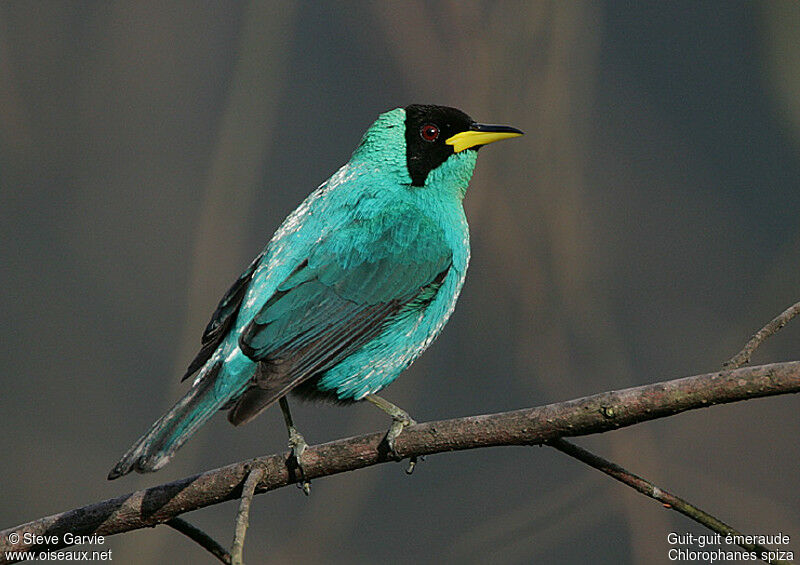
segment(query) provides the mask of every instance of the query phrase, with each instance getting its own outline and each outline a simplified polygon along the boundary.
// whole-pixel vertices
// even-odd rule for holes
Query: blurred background
[[[509,410],[718,369],[762,325],[800,297],[800,5],[793,2],[472,2],[338,3],[92,2],[0,3],[0,238],[2,393],[0,397],[0,528],[286,447],[281,411],[273,408],[250,425],[234,430],[221,415],[202,428],[162,472],[107,482],[104,476],[124,451],[187,387],[178,381],[218,300],[290,211],[347,159],[366,128],[381,111],[415,102],[458,106],[480,121],[511,124],[528,132],[524,138],[483,151],[465,203],[472,230],[473,256],[462,299],[441,339],[384,394],[421,421]],[[291,487],[255,499],[245,550],[247,563],[667,563],[668,532],[707,533],[697,525],[549,448],[499,448],[432,456],[409,478],[401,465],[386,465],[316,481],[309,499]],[[787,533],[800,552],[799,399],[780,397],[715,407],[577,441],[671,490],[749,534]],[[108,538],[115,563],[213,562],[199,547],[166,526]],[[311,444],[383,428],[388,420],[371,406],[338,407],[308,404],[294,407],[295,421]],[[794,322],[758,351],[753,363],[799,358],[800,322]],[[228,545],[236,507],[229,503],[184,516]]]

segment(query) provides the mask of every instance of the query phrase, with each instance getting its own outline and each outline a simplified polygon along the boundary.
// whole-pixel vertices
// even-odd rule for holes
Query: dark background
[[[800,298],[800,6],[793,2],[516,2],[305,3],[7,2],[0,4],[0,258],[1,267],[0,528],[286,447],[281,413],[274,409],[237,431],[220,415],[200,430],[168,467],[153,475],[104,480],[121,453],[187,388],[178,382],[217,300],[292,209],[346,160],[377,113],[414,102],[456,105],[481,121],[513,124],[527,136],[483,151],[465,203],[472,230],[473,261],[459,305],[440,340],[384,394],[421,421],[508,410],[718,369],[762,324]],[[394,464],[316,481],[308,500],[292,487],[255,499],[245,551],[249,563],[579,563],[667,563],[668,532],[706,532],[694,524],[550,448],[499,448],[430,457],[410,479]],[[687,498],[749,534],[786,533],[800,540],[800,501],[797,397],[777,397],[699,411],[577,441]],[[212,562],[198,547],[167,527],[108,538],[115,563]],[[385,427],[387,419],[371,406],[298,405],[294,418],[311,444]],[[231,536],[236,504],[229,503],[185,516],[227,544]],[[798,358],[799,321],[758,350],[754,363]]]

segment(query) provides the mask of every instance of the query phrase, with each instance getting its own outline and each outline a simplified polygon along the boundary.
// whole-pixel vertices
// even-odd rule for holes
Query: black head
[[[428,174],[447,160],[454,152],[453,146],[445,143],[447,139],[460,132],[469,130],[474,122],[467,114],[455,108],[442,106],[413,104],[406,107],[405,133],[407,152],[407,168],[412,181],[412,186],[424,186]]]

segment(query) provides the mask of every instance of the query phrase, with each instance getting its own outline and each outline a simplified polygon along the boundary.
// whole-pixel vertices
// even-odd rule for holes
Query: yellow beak
[[[446,144],[452,145],[456,153],[473,147],[480,146],[506,139],[517,137],[524,134],[521,130],[508,126],[483,124],[473,123],[467,131],[460,132],[452,136],[445,141]]]

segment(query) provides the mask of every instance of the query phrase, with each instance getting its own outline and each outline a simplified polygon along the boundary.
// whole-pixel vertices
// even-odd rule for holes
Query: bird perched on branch
[[[307,444],[293,425],[286,396],[291,392],[303,397],[346,403],[368,400],[392,416],[393,422],[386,436],[387,449],[396,457],[395,438],[413,421],[407,413],[377,395],[430,345],[451,315],[464,281],[470,252],[468,228],[462,202],[477,159],[477,149],[487,144],[521,135],[522,131],[506,126],[478,124],[462,111],[444,106],[412,105],[382,113],[366,132],[350,160],[288,216],[267,245],[223,297],[204,332],[200,349],[183,378],[197,374],[189,391],[138,440],[107,475],[111,480],[133,471],[148,472],[160,469],[201,425],[220,409],[228,409],[228,420],[237,426],[248,422],[277,401],[284,412],[294,461],[302,474],[301,456]]]

